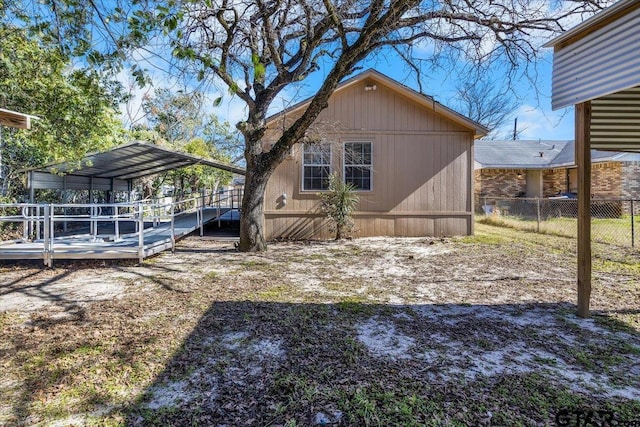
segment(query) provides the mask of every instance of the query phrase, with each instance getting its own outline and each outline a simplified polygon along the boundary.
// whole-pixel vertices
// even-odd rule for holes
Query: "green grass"
[[[287,285],[282,284],[269,287],[269,288],[259,292],[256,295],[257,300],[272,301],[282,301],[283,299],[287,299],[292,296],[292,287]]]
[[[636,262],[630,262],[597,258],[592,260],[592,268],[594,271],[598,271],[610,273],[614,273],[632,275],[640,275],[640,263]]]
[[[482,231],[476,231],[474,235],[461,237],[455,240],[466,244],[489,245],[498,245],[506,243],[509,240],[504,238],[499,235]]]
[[[561,217],[544,219],[539,223],[535,220],[526,219],[510,216],[487,215],[487,216],[477,216],[478,223],[510,228],[525,231],[539,232],[544,234],[576,238],[577,234],[577,218]],[[618,218],[592,218],[591,223],[592,237],[593,241],[624,246],[631,246],[632,242],[632,235],[631,218],[628,214]],[[640,217],[634,217],[634,223],[636,240],[640,240]],[[640,241],[636,242],[640,247]]]

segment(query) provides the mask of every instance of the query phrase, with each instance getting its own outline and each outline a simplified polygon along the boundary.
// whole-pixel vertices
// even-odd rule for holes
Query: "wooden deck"
[[[197,212],[193,212],[175,217],[172,231],[170,221],[162,222],[153,226],[149,223],[145,223],[145,228],[142,237],[136,232],[120,234],[119,239],[112,233],[106,234],[102,231],[95,237],[88,234],[68,234],[53,238],[49,248],[45,248],[44,240],[26,241],[19,240],[0,242],[0,260],[27,260],[42,259],[46,265],[51,266],[54,259],[138,259],[141,263],[143,259],[174,247],[175,241],[191,233],[199,228]],[[222,219],[228,218],[233,219],[237,218],[237,212],[227,208],[219,210],[215,208],[203,208],[203,225],[218,220],[218,211]]]

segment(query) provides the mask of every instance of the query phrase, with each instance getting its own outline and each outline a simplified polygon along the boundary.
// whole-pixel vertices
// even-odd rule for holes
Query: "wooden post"
[[[591,108],[591,102],[588,101],[575,105],[575,140],[576,160],[578,179],[578,236],[577,247],[578,255],[577,288],[578,294],[577,311],[578,317],[589,317],[589,311],[591,288],[591,272],[592,268],[591,259],[591,167],[590,140]]]

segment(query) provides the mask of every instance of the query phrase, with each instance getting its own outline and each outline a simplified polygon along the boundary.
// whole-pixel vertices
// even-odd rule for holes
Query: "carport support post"
[[[144,207],[142,202],[139,202],[138,207],[138,234],[139,232],[138,239],[138,250],[139,264],[143,265],[144,259]]]
[[[578,317],[589,317],[589,311],[591,287],[591,212],[590,208],[591,200],[591,169],[590,136],[591,114],[591,101],[575,104],[575,139],[576,161],[578,176],[578,193],[577,197],[578,207],[578,239],[577,243],[578,259],[577,284],[578,292],[577,311]]]
[[[171,251],[175,253],[175,203],[174,204],[172,201],[170,210],[171,220]]]

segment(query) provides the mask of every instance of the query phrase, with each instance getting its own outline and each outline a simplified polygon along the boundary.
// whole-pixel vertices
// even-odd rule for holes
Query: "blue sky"
[[[519,135],[517,139],[546,140],[565,140],[574,139],[574,117],[572,108],[555,111],[551,110],[551,91],[552,49],[545,49],[535,67],[535,81],[523,78],[516,82],[514,96],[520,99],[521,105],[504,126],[497,132],[498,138],[509,138],[513,131],[514,119],[517,118]],[[245,106],[239,98],[230,96],[225,87],[212,85],[207,92],[205,105],[209,105],[209,112],[213,113],[233,124],[243,119],[246,114]],[[323,78],[329,70],[327,65],[301,83],[287,87],[271,106],[270,115],[313,95],[318,88]],[[429,73],[423,80],[423,90],[437,101],[456,110],[455,91],[457,76],[453,73],[440,72]],[[379,56],[364,63],[362,69],[372,68],[417,90],[418,86],[414,77],[396,56],[390,57]],[[133,92],[137,95],[128,106],[130,116],[140,116],[139,107],[142,95],[154,93],[152,88],[138,89],[132,86]],[[179,88],[177,83],[173,83],[165,77],[151,75],[156,87],[169,87]],[[218,107],[213,107],[213,100],[223,95],[223,101]],[[128,77],[123,73],[121,80],[127,84]],[[496,73],[497,85],[502,77]]]
[[[512,116],[509,121],[498,133],[505,138],[513,132],[514,120],[517,116],[519,134],[518,139],[547,140],[559,140],[574,139],[574,117],[573,108],[551,111],[551,89],[552,53],[550,49],[537,64],[537,82],[531,82],[523,78],[516,85],[517,94],[521,99],[522,104]],[[455,76],[448,76],[441,72],[432,75],[423,80],[423,91],[433,97],[439,102],[455,109]],[[319,86],[322,79],[328,70],[321,70],[300,85],[287,89],[282,96],[271,108],[273,113],[313,95]],[[417,90],[418,86],[414,76],[409,74],[406,68],[398,63],[392,64],[379,60],[364,63],[363,68],[373,68]],[[237,100],[227,99],[215,112],[233,122],[242,116],[244,110]]]

